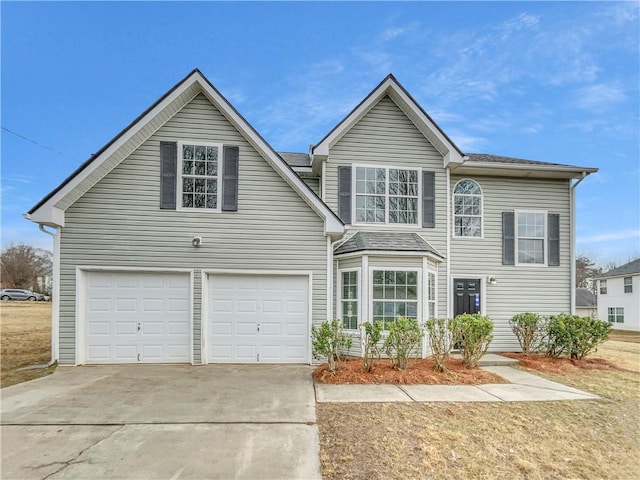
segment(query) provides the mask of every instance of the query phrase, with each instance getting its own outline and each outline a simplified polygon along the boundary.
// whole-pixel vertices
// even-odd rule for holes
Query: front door
[[[473,314],[481,312],[481,302],[480,279],[454,279],[454,317],[466,313]]]

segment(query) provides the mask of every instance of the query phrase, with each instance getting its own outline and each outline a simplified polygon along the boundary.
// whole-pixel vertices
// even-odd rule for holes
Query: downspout
[[[570,295],[571,303],[570,307],[572,316],[575,314],[576,286],[576,267],[575,263],[576,259],[575,257],[576,253],[576,236],[575,232],[576,226],[575,199],[575,188],[586,178],[587,174],[586,172],[582,172],[581,176],[575,183],[571,183],[570,188],[570,207],[571,225],[570,246],[571,268]]]
[[[59,360],[59,316],[60,294],[60,231],[59,227],[55,227],[55,233],[47,230],[43,224],[38,224],[40,231],[49,235],[53,238],[53,272],[52,305],[51,336],[51,365]]]
[[[451,232],[451,215],[450,196],[451,198],[450,189],[450,170],[448,166],[446,168],[446,209],[447,207],[446,216],[446,221],[447,225],[446,230],[446,293],[447,296],[446,301],[446,318],[450,318],[453,314],[451,305],[452,299],[451,284],[452,282],[450,270],[450,266],[451,250],[450,246]]]

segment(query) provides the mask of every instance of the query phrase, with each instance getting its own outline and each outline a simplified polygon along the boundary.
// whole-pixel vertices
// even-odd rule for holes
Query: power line
[[[3,126],[2,125],[1,129],[13,135],[32,143],[40,147],[51,151],[63,156],[67,156],[64,153],[51,147],[42,144],[30,138],[15,132]]]

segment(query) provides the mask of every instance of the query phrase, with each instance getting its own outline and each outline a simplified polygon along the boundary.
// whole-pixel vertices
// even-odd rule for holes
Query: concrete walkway
[[[598,396],[516,369],[510,366],[485,366],[484,369],[500,376],[509,382],[505,384],[463,385],[392,385],[388,384],[372,385],[339,385],[315,384],[316,402],[352,402],[356,403],[379,402],[504,402],[578,400],[587,400],[598,399]]]

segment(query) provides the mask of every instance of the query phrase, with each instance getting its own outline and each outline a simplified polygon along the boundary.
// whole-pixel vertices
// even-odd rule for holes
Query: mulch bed
[[[587,358],[580,360],[563,357],[554,358],[539,354],[531,354],[527,355],[520,353],[507,352],[500,355],[518,360],[520,365],[526,368],[543,372],[558,373],[576,373],[591,370],[620,370],[620,367],[605,359],[601,358]]]
[[[413,359],[404,371],[394,369],[389,359],[381,359],[376,362],[371,373],[364,372],[362,359],[350,359],[337,363],[337,371],[333,373],[328,370],[327,364],[321,365],[314,370],[313,377],[318,382],[328,384],[408,384],[447,385],[471,385],[495,383],[508,383],[504,378],[479,368],[467,369],[459,359],[448,358],[445,362],[447,372],[441,373],[434,370],[435,361],[431,358],[424,359]]]

